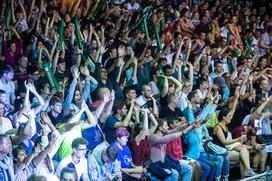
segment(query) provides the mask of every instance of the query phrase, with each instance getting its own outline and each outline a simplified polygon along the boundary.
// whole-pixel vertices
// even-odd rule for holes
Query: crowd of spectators
[[[272,143],[272,68],[271,64],[272,50],[272,2],[265,0],[125,0],[1,0],[0,23],[0,181],[48,180],[53,181],[126,180],[130,181],[141,180],[226,181],[230,179],[231,167],[240,168],[240,178],[250,177],[263,172],[271,165],[271,154],[268,148]]]

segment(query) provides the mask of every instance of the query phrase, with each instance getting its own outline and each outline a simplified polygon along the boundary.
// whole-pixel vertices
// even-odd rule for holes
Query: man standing
[[[8,102],[9,104],[13,104],[15,100],[15,85],[13,81],[12,80],[14,76],[14,70],[11,66],[7,65],[1,69],[0,76],[0,89],[5,91],[7,93],[8,97]]]

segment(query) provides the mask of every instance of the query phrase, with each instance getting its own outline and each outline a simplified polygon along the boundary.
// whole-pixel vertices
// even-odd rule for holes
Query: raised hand
[[[81,66],[80,68],[80,72],[84,75],[87,76],[91,75],[90,74],[88,67],[85,65],[86,66]]]
[[[34,93],[35,91],[36,93],[36,89],[35,86],[31,83],[27,83],[27,85],[25,80],[25,85],[28,90]]]
[[[125,56],[126,54],[125,47],[123,46],[119,46],[118,49],[118,55],[121,56]]]
[[[44,123],[49,124],[51,123],[51,121],[47,113],[46,112],[42,112],[41,115],[41,117]]]

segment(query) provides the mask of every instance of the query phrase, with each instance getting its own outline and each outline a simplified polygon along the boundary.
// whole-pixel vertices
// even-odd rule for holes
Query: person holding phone
[[[259,169],[260,173],[265,171],[265,166],[268,154],[267,153],[263,153],[262,150],[263,149],[265,148],[265,144],[260,144],[256,142],[256,131],[260,128],[256,128],[254,125],[255,120],[250,120],[248,124],[246,125],[242,125],[236,128],[232,131],[232,135],[234,139],[236,138],[243,137],[245,140],[244,144],[245,144],[248,149],[250,153],[253,158],[253,162],[252,166],[254,171],[257,172],[259,167]]]

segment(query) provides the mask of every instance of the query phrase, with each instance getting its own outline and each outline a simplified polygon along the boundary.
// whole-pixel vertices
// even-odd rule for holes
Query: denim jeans
[[[200,163],[202,172],[201,175],[201,181],[212,181],[214,177],[216,169],[215,166],[216,168],[215,164],[206,159],[202,158],[199,158],[197,161]]]
[[[182,176],[182,181],[190,181],[192,177],[193,171],[193,170],[192,166],[190,166],[188,161],[182,160],[180,160],[181,172],[180,171],[179,175]]]
[[[222,175],[224,177],[228,177],[229,175],[230,169],[230,165],[229,156],[223,156],[224,162],[223,161]]]
[[[215,161],[216,163],[216,169],[214,177],[216,178],[220,178],[221,176],[223,166],[224,158],[221,156],[217,155],[209,154],[205,152],[201,152],[200,154],[200,158],[207,159],[205,160]]]
[[[171,175],[162,181],[178,181],[178,179],[179,175],[177,171],[173,169],[171,169]],[[161,181],[161,180],[153,176],[152,175],[149,171],[146,175],[151,181]]]
[[[230,165],[229,161],[229,157],[227,156],[212,155],[212,154],[209,155],[205,152],[201,152],[200,157],[201,158],[208,159],[212,161],[216,161],[217,163],[216,162],[216,167],[215,178],[221,177],[219,176],[221,175],[227,177],[229,176]]]

